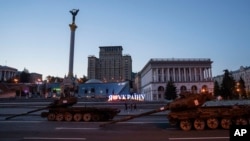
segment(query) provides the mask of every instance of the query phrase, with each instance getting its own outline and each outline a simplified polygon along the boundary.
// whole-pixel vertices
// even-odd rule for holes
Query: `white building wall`
[[[244,80],[247,93],[248,92],[250,92],[250,67],[243,67],[241,66],[238,70],[232,71],[230,72],[235,81],[239,81],[241,77]],[[219,84],[219,85],[221,84],[223,80],[224,74],[217,76],[213,78],[215,82],[216,80]]]
[[[193,92],[193,88],[195,88],[195,92],[199,93],[205,91],[213,94],[213,85],[214,83],[212,79],[212,71],[211,67],[212,61],[209,59],[155,59],[151,59],[144,67],[141,72],[141,92],[146,94],[146,100],[164,100],[164,95],[167,83],[171,78],[174,83],[177,89],[178,94],[184,91],[181,89],[184,87],[186,91]]]

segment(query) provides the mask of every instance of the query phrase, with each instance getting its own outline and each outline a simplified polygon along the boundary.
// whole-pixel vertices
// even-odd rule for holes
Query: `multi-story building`
[[[123,49],[122,46],[100,46],[99,58],[98,58],[94,56],[89,56],[88,59],[88,79],[98,79],[104,82],[120,82],[124,81],[131,80],[132,72],[132,59],[130,55],[123,55],[122,52]]]
[[[17,72],[17,69],[11,67],[5,66],[1,66],[0,64],[0,81],[6,81],[10,79],[11,79],[16,76]]]
[[[167,59],[150,59],[149,61],[143,68],[140,72],[140,89],[141,93],[145,94],[145,99],[150,101],[155,100],[163,100],[166,87],[167,83],[171,80],[173,81],[177,89],[177,95],[183,92],[187,92],[198,93],[206,92],[213,93],[213,87],[214,83],[212,79],[212,72],[211,67],[212,61],[209,59],[202,59],[204,58],[196,59],[179,59],[173,58]]]
[[[36,73],[30,73],[30,83],[32,83],[41,84],[42,82],[42,74]]]
[[[250,92],[250,67],[245,67],[241,66],[238,70],[232,71],[230,71],[230,73],[234,79],[235,81],[239,81],[241,77],[244,80],[247,93],[248,92]],[[220,75],[216,76],[213,78],[215,82],[216,80],[220,86],[221,85],[223,80],[224,75]]]

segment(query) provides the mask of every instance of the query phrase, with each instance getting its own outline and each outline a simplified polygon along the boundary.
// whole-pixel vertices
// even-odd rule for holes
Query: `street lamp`
[[[18,83],[18,79],[16,77],[14,80],[15,83]]]

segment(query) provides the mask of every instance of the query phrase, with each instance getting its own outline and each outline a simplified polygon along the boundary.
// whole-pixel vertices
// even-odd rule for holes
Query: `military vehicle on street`
[[[214,97],[210,94],[193,94],[187,93],[189,94],[183,94],[177,99],[173,101],[158,109],[136,115],[129,116],[121,119],[111,121],[100,125],[102,127],[107,125],[125,121],[144,116],[160,112],[169,110],[168,114],[166,115],[171,125],[178,125],[182,130],[187,131],[193,129],[197,130],[212,129],[222,128],[225,129],[229,129],[232,124],[239,125],[245,125],[249,124],[250,120],[250,105],[245,103],[237,103],[237,101],[225,103],[226,102],[215,101]]]

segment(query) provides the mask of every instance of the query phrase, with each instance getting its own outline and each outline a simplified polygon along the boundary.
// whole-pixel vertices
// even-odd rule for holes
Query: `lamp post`
[[[18,83],[18,79],[16,78],[15,77],[14,82],[17,84]]]

